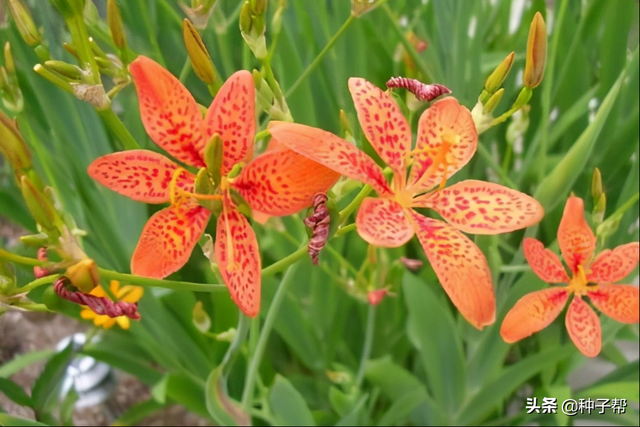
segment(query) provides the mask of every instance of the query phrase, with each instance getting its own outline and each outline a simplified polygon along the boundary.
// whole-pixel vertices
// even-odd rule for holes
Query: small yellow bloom
[[[125,316],[121,316],[114,318],[104,315],[99,315],[86,306],[82,306],[83,308],[80,314],[81,318],[88,320],[93,320],[94,325],[100,327],[107,329],[111,328],[117,323],[122,329],[127,330],[130,326],[130,319]],[[110,283],[110,289],[113,294],[120,301],[132,303],[137,303],[143,295],[144,289],[138,286],[128,285],[121,287],[119,281],[112,280]],[[89,294],[98,297],[108,297],[102,286],[96,286]]]

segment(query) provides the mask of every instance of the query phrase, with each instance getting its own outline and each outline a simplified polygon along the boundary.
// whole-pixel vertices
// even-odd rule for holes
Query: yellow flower
[[[102,327],[106,329],[113,327],[117,323],[122,329],[127,330],[130,326],[130,319],[126,316],[121,316],[113,318],[106,315],[101,315],[97,314],[87,306],[82,306],[83,308],[80,315],[83,319],[92,320],[95,326]],[[128,285],[121,287],[119,281],[112,280],[110,283],[110,290],[116,297],[118,301],[122,301],[130,303],[137,303],[143,295],[144,291],[143,287]],[[90,293],[90,295],[103,298],[108,298],[107,294],[101,286],[96,286]]]

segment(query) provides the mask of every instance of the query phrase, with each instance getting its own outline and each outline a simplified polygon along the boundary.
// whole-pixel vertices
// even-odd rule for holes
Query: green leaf
[[[338,426],[351,426],[360,425],[360,420],[365,408],[365,404],[368,398],[367,394],[360,399],[352,410],[341,418],[335,425]]]
[[[0,413],[0,426],[46,426],[48,425],[32,420],[20,417],[12,416],[4,413]]]
[[[269,404],[276,420],[279,425],[290,426],[316,426],[315,421],[303,397],[291,384],[287,379],[279,375],[277,375],[269,394]]]
[[[61,403],[60,408],[60,419],[62,424],[66,426],[73,426],[73,414],[75,406],[79,396],[77,392],[73,386],[66,395]]]
[[[11,376],[34,363],[47,359],[53,355],[56,352],[52,350],[39,350],[15,356],[12,360],[0,366],[0,378],[7,378]]]
[[[638,402],[640,399],[640,390],[638,381],[617,382],[614,382],[592,386],[582,390],[576,394],[576,398],[591,398],[595,399],[600,398],[607,398],[611,399],[616,398],[623,398],[633,402]]]
[[[48,361],[33,387],[32,392],[32,397],[34,401],[34,410],[39,418],[47,411],[48,406],[57,400],[58,396],[58,391],[67,368],[75,354],[72,342],[65,349],[55,355]]]
[[[12,381],[8,379],[4,378],[0,378],[0,392],[4,393],[8,398],[17,404],[22,406],[33,407],[33,401],[24,391],[21,387]]]
[[[130,425],[136,425],[145,418],[165,407],[154,399],[149,399],[134,405],[129,408],[114,421],[111,425],[119,425],[123,426]]]
[[[206,394],[206,406],[209,413],[218,424],[227,426],[250,425],[250,417],[242,409],[239,403],[230,398],[224,389],[224,385],[221,378],[222,371],[225,366],[221,365],[213,369],[207,379],[205,392]]]
[[[165,405],[166,400],[166,396],[168,380],[169,377],[166,375],[162,377],[160,381],[155,384],[151,389],[151,396],[158,402]]]

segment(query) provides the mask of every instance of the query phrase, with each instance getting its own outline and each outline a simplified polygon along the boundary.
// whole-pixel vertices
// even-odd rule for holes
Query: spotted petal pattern
[[[294,123],[272,121],[268,128],[273,137],[279,142],[297,153],[348,177],[370,185],[381,196],[390,195],[391,191],[388,185],[380,167],[366,154],[350,143],[330,133],[317,128]]]
[[[587,277],[587,281],[598,283],[614,283],[623,279],[633,272],[639,261],[639,242],[634,242],[628,244],[619,246],[613,250],[606,250],[600,253],[590,267],[590,271]]]
[[[388,94],[369,82],[361,78],[349,78],[349,89],[355,105],[359,121],[365,135],[375,150],[384,162],[397,174],[405,175],[406,171],[406,160],[407,154],[411,147],[411,130],[407,121],[393,98]]]
[[[598,316],[584,300],[579,296],[575,296],[568,309],[565,321],[569,335],[579,351],[588,357],[594,357],[598,355],[601,349],[601,328]]]
[[[496,304],[490,271],[483,253],[473,242],[456,229],[440,221],[413,214],[418,238],[437,276],[446,292],[465,319],[478,329],[491,324],[495,321]]]
[[[562,263],[558,256],[553,251],[544,248],[544,245],[536,239],[532,238],[525,238],[523,244],[523,250],[526,258],[534,273],[540,277],[544,281],[548,283],[569,283],[570,280]]]
[[[210,211],[200,206],[194,201],[190,201],[184,204],[163,209],[153,215],[145,226],[131,260],[131,270],[133,274],[153,278],[163,278],[180,269],[188,260],[193,249],[197,243],[205,228],[210,217]]]
[[[599,285],[595,291],[589,291],[588,294],[594,306],[604,314],[622,323],[639,323],[639,288],[628,285]]]
[[[423,113],[419,121],[417,141],[413,157],[413,162],[407,186],[416,193],[426,190],[442,183],[444,179],[449,178],[469,162],[476,150],[478,137],[474,121],[469,110],[459,104],[455,98],[449,97],[438,101]]]
[[[451,225],[464,232],[476,234],[495,234],[509,232],[527,227],[537,223],[543,218],[544,211],[541,205],[533,198],[525,194],[494,183],[472,180],[465,180],[435,193],[425,202],[424,206],[432,207]]]
[[[215,247],[215,254],[221,275],[230,293],[231,298],[246,316],[254,317],[258,315],[260,307],[261,291],[261,262],[255,233],[246,219],[234,206],[227,202],[224,211],[218,219]]]
[[[134,200],[146,203],[164,203],[170,201],[170,193],[169,188],[173,175],[179,166],[161,154],[146,150],[131,150],[105,155],[95,160],[88,168],[88,174],[94,179],[108,188]],[[192,191],[194,182],[194,175],[184,172],[180,176],[176,183],[177,187]]]
[[[411,239],[415,233],[413,226],[406,217],[405,210],[396,202],[390,199],[370,198],[366,198],[361,205],[356,220],[357,231],[364,240],[373,245],[383,247],[397,247],[401,246]]]
[[[562,311],[565,305],[569,295],[565,288],[554,287],[531,293],[524,296],[515,304],[507,314],[502,324],[500,332],[503,339],[508,343],[513,343],[531,335],[545,328],[553,322]]]
[[[129,67],[139,98],[140,111],[143,124],[147,132],[153,141],[175,158],[190,165],[198,167],[205,166],[201,156],[204,146],[201,136],[201,130],[202,116],[193,97],[178,79],[157,63],[147,57],[139,56]]]
[[[294,214],[307,207],[311,206],[313,197],[317,192],[326,192],[337,180],[340,176],[338,173],[286,148],[270,150],[254,159],[250,164],[245,167],[233,186],[245,199],[253,209],[272,216],[282,216]]]
[[[566,203],[562,219],[558,229],[558,242],[567,266],[574,272],[578,271],[578,266],[582,265],[586,270],[592,258],[596,243],[596,239],[591,229],[584,218],[584,204],[581,198],[570,196]]]
[[[252,159],[256,123],[255,114],[255,89],[252,74],[244,69],[233,74],[222,86],[209,108],[203,124],[203,130],[205,145],[215,133],[219,134],[223,142],[223,164],[222,173],[226,175],[237,162],[248,161]]]

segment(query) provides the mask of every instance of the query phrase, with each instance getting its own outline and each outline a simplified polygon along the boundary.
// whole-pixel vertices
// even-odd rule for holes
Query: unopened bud
[[[0,153],[5,156],[16,172],[31,167],[31,158],[30,153],[14,121],[7,116],[1,109],[0,111]]]
[[[512,107],[513,110],[517,110],[522,108],[523,107],[528,104],[528,103],[531,99],[532,95],[532,90],[528,87],[523,87]]]
[[[5,295],[12,295],[16,289],[17,285],[15,271],[14,266],[6,262],[0,260],[0,296]]]
[[[83,18],[83,14],[85,5],[85,0],[49,0],[59,11],[64,18],[67,19],[75,17]]]
[[[266,13],[267,5],[267,0],[250,0],[251,7],[253,15],[263,15]]]
[[[417,272],[423,265],[422,261],[418,259],[412,259],[402,256],[400,259],[403,265],[408,269],[413,272]]]
[[[20,241],[27,246],[32,246],[41,247],[45,245],[49,242],[49,236],[43,233],[37,233],[39,234],[25,235],[20,237]]]
[[[494,93],[484,105],[483,108],[483,113],[488,114],[490,114],[494,112],[501,100],[504,94],[504,88],[500,88],[499,90]]]
[[[598,199],[594,199],[595,202],[592,217],[593,217],[593,221],[596,225],[601,224],[603,220],[606,212],[606,193],[601,193]]]
[[[13,75],[14,75],[16,71],[14,62],[11,50],[10,42],[6,41],[4,48],[4,63],[8,74]]]
[[[547,45],[546,26],[543,17],[538,11],[534,17],[530,27],[527,45],[527,52],[525,68],[523,78],[524,87],[535,88],[541,83],[544,73],[546,62],[546,53]]]
[[[201,80],[207,84],[213,84],[216,76],[216,72],[207,49],[202,40],[201,36],[197,30],[189,20],[185,18],[183,21],[183,35],[185,46],[191,62],[194,71]]]
[[[119,7],[116,0],[108,0],[107,5],[107,22],[115,45],[121,50],[126,49],[127,44],[126,39],[126,35],[122,18]]]
[[[45,61],[44,65],[49,69],[71,80],[77,81],[81,81],[83,77],[83,71],[78,67],[72,64],[57,60]]]
[[[9,10],[15,22],[17,28],[24,41],[30,46],[34,46],[41,43],[41,38],[33,19],[28,9],[21,0],[8,0],[7,2]]]
[[[35,221],[46,230],[53,230],[58,220],[58,216],[51,202],[34,184],[27,175],[22,175],[20,182],[20,186],[22,194],[28,209]]]
[[[251,30],[252,19],[251,16],[251,9],[250,2],[246,1],[241,10],[239,19],[239,23],[240,29],[242,33],[246,33],[248,34]]]
[[[265,18],[266,1],[262,0],[247,0],[241,9],[239,22],[242,37],[250,48],[254,55],[258,59],[264,59],[267,55],[266,40],[264,34],[266,29]]]
[[[379,0],[351,0],[351,12],[354,16],[359,17],[372,10],[378,6]]]
[[[286,0],[280,0],[277,8],[272,18],[271,25],[271,30],[272,34],[280,33],[282,26],[282,16],[286,7]]]
[[[194,325],[200,332],[204,333],[208,332],[211,327],[212,322],[209,316],[204,309],[201,301],[197,301],[194,307],[192,314],[192,320]]]
[[[369,304],[373,306],[376,306],[381,303],[383,299],[387,296],[389,290],[385,289],[379,289],[372,291],[368,292],[367,297]]]
[[[93,259],[87,258],[80,261],[74,265],[68,268],[64,275],[68,278],[72,285],[79,289],[83,293],[88,293],[93,289],[100,284],[100,278],[96,264]]]
[[[602,180],[601,173],[599,168],[595,168],[592,177],[592,181],[591,192],[594,203],[596,204],[600,197],[603,193]]]
[[[508,75],[511,69],[515,55],[515,52],[511,52],[498,66],[490,75],[485,82],[484,88],[489,94],[493,94],[502,84]]]
[[[68,43],[63,43],[63,48],[70,54],[74,57],[79,60],[79,56],[75,47],[72,45]]]

